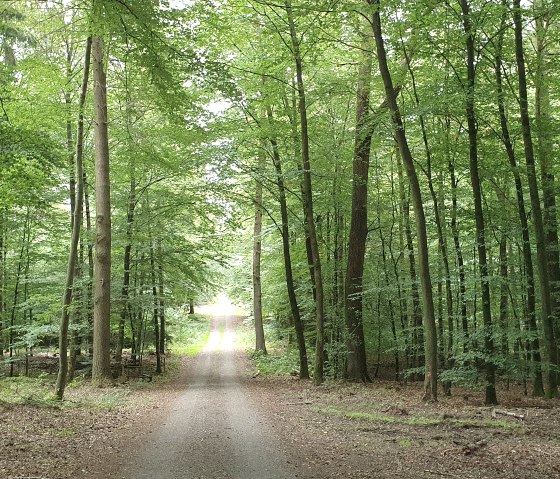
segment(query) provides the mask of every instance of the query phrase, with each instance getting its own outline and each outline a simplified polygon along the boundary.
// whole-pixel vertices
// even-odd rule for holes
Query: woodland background
[[[425,399],[437,399],[437,380],[448,393],[455,384],[484,389],[486,403],[497,403],[496,389],[519,381],[531,395],[557,395],[560,330],[560,269],[556,204],[558,156],[560,6],[554,1],[290,1],[60,1],[5,1],[0,6],[0,308],[3,375],[25,374],[29,356],[43,349],[69,348],[69,365],[61,358],[57,392],[60,398],[79,358],[93,354],[93,379],[111,377],[110,359],[121,363],[123,350],[133,358],[152,348],[159,359],[171,344],[188,308],[225,288],[232,298],[251,305],[256,327],[256,351],[266,352],[265,336],[283,339],[301,378],[343,377],[367,381],[378,375],[425,380]],[[87,73],[90,47],[93,53],[91,79]]]

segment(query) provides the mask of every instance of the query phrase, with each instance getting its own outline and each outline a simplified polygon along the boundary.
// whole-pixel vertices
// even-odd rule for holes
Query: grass
[[[518,424],[502,420],[480,419],[458,419],[448,418],[442,419],[414,416],[396,416],[381,414],[377,414],[359,411],[347,411],[331,407],[317,409],[321,413],[354,419],[367,420],[365,421],[387,424],[396,424],[421,427],[447,425],[459,428],[494,428],[512,430],[519,430],[523,428]]]
[[[255,351],[255,334],[253,322],[249,320],[245,320],[243,324],[237,330],[237,343],[248,353],[249,357],[259,374],[273,376],[284,376],[299,372],[299,358],[296,346],[288,347],[287,346],[285,337],[280,339],[269,324],[265,324],[265,331],[267,354],[266,355],[259,351]]]
[[[198,314],[189,314],[184,322],[179,326],[174,326],[175,330],[170,331],[171,335],[175,338],[171,348],[174,353],[180,356],[185,355],[192,357],[197,355],[203,349],[207,342],[210,334],[210,327],[211,317],[206,315]]]

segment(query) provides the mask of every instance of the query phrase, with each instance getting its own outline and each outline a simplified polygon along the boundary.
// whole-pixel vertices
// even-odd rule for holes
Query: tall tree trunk
[[[314,383],[318,385],[322,383],[324,378],[324,328],[325,318],[323,284],[320,253],[317,238],[313,206],[313,196],[309,147],[307,112],[301,52],[299,39],[296,32],[292,9],[291,0],[286,0],[285,3],[291,40],[292,52],[296,66],[297,88],[299,104],[303,169],[304,187],[304,196],[303,200],[313,262],[316,295],[315,299],[316,325],[316,339],[314,373]]]
[[[162,355],[166,354],[166,317],[165,312],[164,279],[163,253],[160,240],[158,244],[157,252],[158,272],[158,281],[159,311],[160,329],[159,333],[160,340],[160,344],[159,348]]]
[[[363,54],[360,65],[357,90],[356,109],[356,133],[354,145],[352,199],[350,227],[348,241],[348,257],[346,270],[345,299],[345,317],[347,329],[347,352],[345,378],[367,382],[371,381],[367,368],[367,363],[363,323],[363,279],[366,245],[368,233],[368,215],[367,211],[368,195],[368,180],[372,131],[369,112],[373,50],[372,36],[364,26],[362,45]],[[365,25],[370,27],[370,19],[365,19]]]
[[[550,82],[551,74],[549,62],[549,58],[552,53],[548,47],[548,42],[553,39],[547,37],[551,19],[542,0],[537,0],[533,3],[535,8],[536,44],[535,98],[535,117],[538,141],[537,146],[541,177],[543,201],[543,221],[545,232],[545,242],[547,254],[551,296],[551,305],[555,337],[557,344],[560,337],[560,252],[558,228],[556,198],[555,194],[556,188],[553,167],[553,137],[554,127],[552,123],[552,114],[550,92]],[[560,356],[560,351],[556,354]]]
[[[290,247],[289,221],[285,186],[281,160],[279,153],[278,145],[275,139],[271,137],[269,140],[272,147],[272,158],[276,174],[276,182],[278,187],[280,208],[282,224],[281,231],[286,282],[287,289],[291,312],[295,329],[299,355],[299,375],[300,379],[309,379],[309,372],[307,352],[304,331],[304,324],[302,319],[297,301],[293,276]],[[272,110],[269,105],[267,108],[267,115],[269,123],[272,123]]]
[[[485,404],[497,404],[495,383],[494,346],[492,332],[491,301],[485,235],[485,225],[482,201],[482,192],[478,164],[478,138],[475,111],[475,41],[471,18],[470,7],[467,0],[460,0],[463,25],[466,36],[467,60],[467,76],[466,111],[468,127],[469,143],[470,173],[475,212],[476,236],[482,299],[482,313],[484,325],[484,350],[485,364]]]
[[[536,315],[536,298],[534,273],[529,228],[522,184],[519,170],[510,136],[508,122],[505,109],[502,81],[502,55],[503,33],[498,37],[495,67],[495,73],[498,97],[498,108],[500,116],[502,139],[507,155],[513,176],[516,190],[517,207],[521,230],[523,261],[526,281],[525,286],[527,317],[526,324],[531,336],[529,353],[533,362],[534,373],[532,395],[537,396],[544,396],[544,390],[541,363],[540,343]],[[505,31],[506,17],[504,12],[501,31]],[[507,1],[503,0],[504,6]]]
[[[557,374],[555,369],[558,364],[558,352],[555,337],[550,285],[546,246],[546,240],[536,175],[535,162],[530,123],[523,44],[522,26],[520,0],[513,0],[513,13],[515,32],[515,44],[519,91],[519,103],[529,190],[536,241],[538,275],[540,280],[542,320],[549,364],[546,376],[546,397],[554,397],[558,395],[557,384]]]
[[[5,240],[4,242],[5,234],[4,219],[5,211],[3,207],[0,210],[0,359],[4,354],[4,318],[6,309],[5,306],[5,271],[6,267],[5,262]]]
[[[397,102],[396,93],[388,66],[386,52],[383,38],[379,8],[379,0],[370,0],[375,9],[373,16],[373,27],[380,73],[385,87],[386,97],[393,123],[394,133],[404,164],[410,184],[416,221],[418,245],[420,276],[423,296],[425,351],[425,373],[424,400],[437,400],[437,381],[438,359],[437,336],[432,289],[430,274],[428,251],[428,244],[425,218],[420,187],[412,155],[406,137],[404,127]]]
[[[427,164],[426,175],[428,180],[428,184],[433,203],[434,215],[438,237],[438,243],[445,277],[446,299],[447,327],[448,333],[447,342],[445,340],[443,321],[443,315],[439,316],[441,322],[440,347],[442,354],[442,362],[441,366],[445,368],[450,368],[452,364],[453,349],[453,327],[454,323],[453,300],[453,296],[446,238],[445,238],[438,197],[434,187],[432,172],[432,156],[425,124],[424,116],[420,113],[419,117]],[[420,108],[420,99],[417,92],[416,82],[414,74],[409,62],[407,62],[409,71],[412,81],[413,91],[416,104]],[[443,383],[444,389],[446,395],[451,395],[451,384],[447,381]],[[438,288],[441,288],[440,283],[438,281]],[[440,294],[439,301],[442,299]]]
[[[156,358],[156,373],[161,375],[162,371],[160,344],[159,315],[159,302],[158,297],[155,264],[154,244],[153,240],[150,240],[150,273],[151,277],[153,301],[153,311],[152,315],[154,336],[154,343]]]
[[[412,305],[411,315],[407,315],[409,321],[408,328],[413,358],[412,356],[413,367],[419,367],[423,363],[424,351],[422,328],[422,319],[420,298],[418,288],[418,281],[416,269],[416,261],[414,251],[413,240],[410,217],[410,205],[405,188],[405,182],[402,171],[402,159],[400,151],[397,144],[396,152],[397,172],[399,183],[400,207],[403,218],[404,234],[406,242],[406,254],[408,262],[408,271],[410,278]]]
[[[67,379],[68,367],[68,330],[70,315],[69,311],[72,301],[73,286],[78,256],[78,249],[82,224],[83,204],[83,153],[84,107],[87,93],[89,74],[92,40],[89,36],[86,42],[84,62],[84,73],[79,102],[79,109],[78,128],[76,140],[75,170],[77,178],[77,190],[74,205],[71,242],[67,268],[65,289],[63,297],[62,314],[59,337],[59,367],[56,385],[55,393],[59,401],[63,399]]]
[[[127,222],[126,237],[127,241],[124,252],[124,260],[123,284],[121,292],[122,306],[120,314],[118,334],[115,356],[115,361],[121,364],[125,337],[125,326],[127,317],[130,315],[130,302],[129,295],[130,279],[131,255],[133,236],[134,215],[136,203],[136,183],[134,169],[134,165],[131,163],[130,180],[130,187],[127,214]]]
[[[451,227],[458,270],[459,280],[460,319],[462,334],[462,347],[463,353],[467,352],[469,348],[469,332],[467,310],[465,267],[464,260],[460,241],[459,230],[457,222],[458,207],[457,190],[458,182],[456,178],[454,165],[452,160],[448,157],[448,167],[450,174],[450,178],[452,199],[451,220]],[[447,125],[447,132],[449,129],[449,125]],[[448,138],[447,143],[450,143]]]
[[[103,38],[94,37],[92,41],[92,49],[94,80],[94,95],[95,117],[94,127],[95,139],[96,229],[95,281],[94,296],[94,325],[92,379],[96,382],[102,382],[107,379],[111,379],[110,350],[110,313],[111,307],[110,298],[111,262],[111,217],[108,132],[107,123],[107,100],[106,77],[104,66]]]
[[[298,111],[297,85],[296,81],[293,81],[291,91],[291,108],[289,107],[287,98],[284,99],[290,121],[292,137],[294,148],[294,157],[298,160],[302,157],[301,146],[301,137],[298,131],[298,125],[297,121]],[[316,296],[315,277],[312,252],[308,225],[306,221],[304,221],[305,241],[305,247],[313,299],[314,303],[316,300]],[[300,181],[301,196],[305,199],[305,190],[304,181]],[[302,165],[298,161],[297,166],[299,173],[303,175]],[[303,203],[303,212],[305,218],[305,203]]]
[[[9,377],[14,377],[14,358],[15,326],[17,311],[17,307],[19,300],[19,291],[21,280],[21,275],[23,267],[26,248],[27,244],[30,240],[31,227],[30,210],[28,206],[27,209],[23,231],[23,235],[17,268],[11,312],[10,318],[9,341],[9,352],[10,364]]]
[[[257,178],[256,183],[255,200],[254,198],[255,208],[253,242],[253,273],[252,277],[253,283],[253,308],[255,335],[255,351],[267,354],[266,348],[263,324],[262,303],[261,274],[262,228],[263,204],[262,206],[263,196],[263,191],[261,179]],[[257,171],[260,172],[264,169],[264,158],[260,152],[259,157]]]

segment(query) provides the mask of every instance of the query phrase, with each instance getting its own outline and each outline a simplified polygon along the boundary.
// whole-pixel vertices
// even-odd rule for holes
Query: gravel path
[[[239,368],[235,348],[235,332],[229,317],[215,317],[207,348],[198,355],[190,369],[189,384],[186,389],[171,406],[171,411],[160,428],[152,434],[152,440],[144,443],[143,450],[139,450],[128,459],[118,477],[125,479],[198,479],[217,478],[240,479],[289,479],[297,476],[265,419],[261,417],[243,385],[243,370]]]

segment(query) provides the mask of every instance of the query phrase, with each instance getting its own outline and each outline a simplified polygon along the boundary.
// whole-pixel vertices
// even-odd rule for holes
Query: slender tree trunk
[[[162,372],[160,344],[159,315],[159,302],[158,298],[157,287],[155,263],[154,244],[153,240],[150,240],[150,270],[152,286],[153,304],[153,312],[152,317],[153,321],[154,343],[156,358],[156,374],[161,374]]]
[[[134,166],[132,163],[130,175],[130,187],[127,214],[127,222],[126,237],[127,241],[124,252],[124,263],[123,284],[121,292],[122,304],[120,315],[119,326],[115,358],[116,363],[121,363],[125,337],[125,328],[126,320],[130,313],[130,302],[129,295],[130,279],[131,255],[133,236],[134,215],[136,203],[136,183],[134,171]]]
[[[291,109],[288,105],[288,99],[284,100],[286,104],[286,110],[292,113],[288,113],[290,121],[292,137],[294,148],[294,157],[299,160],[302,156],[301,147],[301,137],[298,131],[297,117],[298,113],[297,82],[293,80],[291,91]],[[308,267],[310,278],[310,282],[312,290],[313,301],[316,302],[315,272],[314,271],[313,258],[309,233],[309,228],[307,222],[304,220],[305,242],[305,247]],[[301,196],[305,199],[305,188],[304,183],[302,180],[300,183]],[[297,161],[298,172],[303,175],[302,165]],[[305,218],[305,203],[303,203],[303,212]]]
[[[437,336],[432,289],[429,264],[426,224],[421,192],[412,155],[408,145],[402,120],[397,102],[396,94],[388,66],[386,52],[382,34],[381,22],[379,10],[379,0],[372,0],[372,4],[376,7],[373,17],[373,27],[376,44],[379,69],[385,88],[387,102],[391,114],[395,135],[411,187],[411,191],[416,221],[418,245],[420,276],[423,296],[425,343],[425,368],[424,400],[437,400],[437,389],[438,359]]]
[[[110,298],[111,262],[111,218],[108,133],[107,124],[107,101],[106,78],[104,67],[103,39],[95,36],[92,41],[92,52],[94,77],[95,135],[96,209],[96,245],[95,268],[94,326],[92,377],[95,382],[101,382],[106,379],[111,379],[110,350],[110,313],[111,307]]]
[[[556,198],[555,194],[556,188],[553,166],[553,154],[554,148],[553,137],[554,127],[552,121],[552,110],[550,92],[551,69],[549,63],[549,58],[552,53],[548,47],[548,43],[552,39],[547,37],[551,22],[550,14],[547,14],[542,0],[537,0],[533,3],[535,8],[536,44],[535,98],[535,117],[538,142],[537,147],[541,178],[543,202],[543,220],[550,282],[551,304],[554,332],[557,343],[560,337],[560,252],[558,228]],[[557,351],[558,361],[560,361],[560,352]],[[557,382],[560,376],[557,375]]]
[[[30,210],[28,206],[23,231],[23,235],[19,257],[15,282],[12,307],[11,310],[9,336],[9,352],[10,364],[9,377],[14,377],[14,358],[15,326],[17,310],[17,306],[19,301],[19,291],[26,247],[27,244],[30,240],[30,232],[31,228],[30,221]]]
[[[448,329],[447,343],[445,340],[443,321],[443,314],[438,315],[441,322],[440,347],[442,359],[441,366],[447,369],[452,366],[453,346],[453,296],[446,238],[445,238],[438,197],[434,187],[432,173],[432,156],[425,124],[424,115],[419,115],[421,129],[423,142],[426,155],[427,166],[426,175],[428,180],[428,184],[433,204],[434,215],[438,237],[438,243],[445,277],[447,325]],[[409,63],[407,63],[412,82],[416,105],[420,108],[420,100],[418,95],[414,73]],[[451,395],[451,384],[448,382],[444,382],[443,386],[446,395]],[[438,288],[441,288],[441,282],[438,282]],[[441,293],[438,300],[441,301]]]
[[[262,206],[263,197],[262,184],[261,180],[257,178],[256,182],[255,201],[254,199],[255,207],[253,241],[253,309],[255,333],[255,351],[267,354],[266,348],[263,324],[262,305],[261,273],[262,227],[263,204]],[[261,172],[264,166],[264,157],[259,153],[258,167],[258,171]]]
[[[89,74],[92,39],[87,37],[84,64],[84,73],[79,103],[78,130],[76,140],[75,170],[78,181],[73,214],[71,242],[67,268],[66,284],[63,297],[62,312],[59,339],[59,367],[55,393],[59,400],[63,399],[66,385],[68,369],[68,330],[70,315],[69,311],[72,301],[73,286],[78,256],[78,248],[82,223],[83,203],[83,141],[84,119],[83,111],[87,93]]]
[[[537,324],[535,282],[529,229],[523,189],[519,170],[510,136],[508,122],[505,109],[502,81],[502,53],[503,33],[498,37],[495,70],[498,98],[498,107],[500,116],[502,139],[507,155],[513,176],[515,185],[519,220],[521,229],[523,262],[525,273],[526,316],[526,324],[531,336],[529,353],[533,362],[534,373],[532,395],[537,396],[544,396],[544,390],[541,363],[540,343]],[[502,31],[505,30],[506,19],[505,14],[502,20]]]
[[[555,337],[550,284],[546,246],[546,240],[536,175],[535,162],[528,107],[528,101],[523,42],[520,0],[513,0],[513,13],[515,32],[516,59],[518,72],[520,113],[526,163],[528,181],[536,241],[538,275],[540,280],[542,320],[549,364],[546,376],[546,397],[556,397],[558,393],[557,386],[557,374],[555,369],[558,364],[558,353]]]
[[[163,253],[161,245],[161,242],[159,242],[157,251],[158,273],[159,305],[159,309],[160,329],[159,333],[160,339],[160,352],[163,356],[166,352],[166,317],[165,312],[164,279]]]
[[[88,352],[91,358],[93,355],[93,294],[94,272],[93,244],[92,239],[92,230],[90,206],[89,195],[89,189],[85,170],[83,176],[84,198],[84,202],[86,225],[87,253],[88,259],[88,280],[86,284],[86,297],[85,301],[86,307],[86,317],[89,328],[88,340],[89,348]]]
[[[366,245],[368,233],[368,215],[367,211],[368,195],[368,180],[372,131],[369,113],[373,51],[372,35],[363,30],[362,50],[363,54],[360,65],[358,81],[356,107],[356,133],[354,147],[351,218],[348,242],[348,256],[346,272],[345,297],[345,317],[347,329],[347,352],[345,378],[367,382],[371,381],[367,368],[367,363],[363,323],[363,279]],[[365,24],[369,27],[370,21],[366,20]]]
[[[5,254],[4,255],[5,245],[4,237],[5,239],[4,216],[5,212],[4,208],[0,208],[0,359],[4,354],[4,330],[5,310],[6,312],[5,303]]]
[[[294,324],[299,354],[299,375],[300,379],[309,379],[309,372],[307,352],[304,331],[304,324],[302,319],[297,301],[293,276],[290,247],[289,221],[285,187],[281,161],[279,153],[278,145],[275,139],[270,138],[270,142],[272,147],[272,157],[274,166],[276,173],[276,182],[278,187],[280,208],[282,224],[281,231],[286,282],[287,289],[291,312]],[[267,106],[267,115],[269,123],[272,123],[272,109]]]
[[[485,233],[484,215],[482,203],[482,192],[478,164],[478,138],[475,111],[475,56],[474,33],[471,21],[470,7],[467,0],[460,0],[464,30],[466,35],[467,61],[467,74],[466,111],[468,127],[469,141],[470,172],[475,212],[476,234],[482,301],[482,311],[484,326],[484,347],[485,365],[486,382],[485,391],[485,404],[497,404],[495,384],[494,345],[492,334],[491,304]]]
[[[422,365],[424,356],[423,348],[422,319],[420,299],[418,288],[418,281],[416,269],[416,261],[414,251],[413,240],[410,217],[410,206],[405,189],[405,182],[402,171],[402,160],[400,152],[397,145],[396,152],[397,168],[397,172],[399,180],[399,185],[401,212],[404,219],[404,233],[406,241],[406,251],[408,262],[408,272],[410,277],[412,305],[411,315],[407,315],[410,323],[408,326],[411,347],[413,366],[418,367]]]
[[[324,327],[325,319],[323,285],[321,262],[314,218],[311,172],[306,100],[303,76],[303,70],[299,39],[296,32],[292,9],[291,0],[286,0],[285,4],[290,32],[292,51],[296,65],[297,88],[299,103],[302,153],[304,186],[304,205],[306,221],[309,231],[309,237],[313,261],[316,297],[315,303],[316,315],[316,339],[314,373],[314,383],[318,385],[322,383],[324,378]]]
[[[460,241],[459,230],[457,222],[458,209],[457,190],[457,182],[454,165],[450,158],[448,158],[448,167],[450,174],[450,178],[452,197],[451,224],[451,231],[452,233],[459,278],[459,290],[460,318],[462,334],[462,347],[463,353],[467,352],[469,348],[469,332],[467,312],[466,285],[464,260]]]

